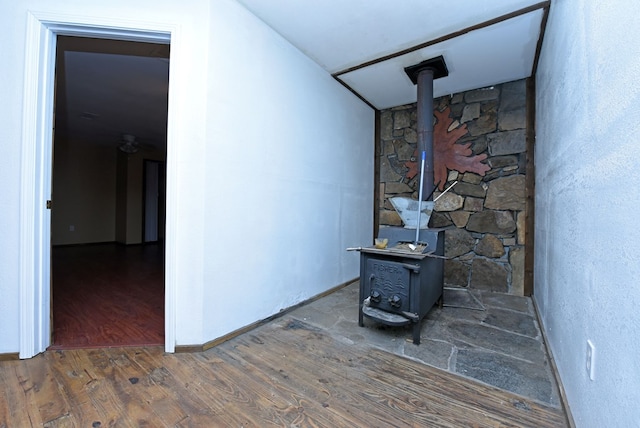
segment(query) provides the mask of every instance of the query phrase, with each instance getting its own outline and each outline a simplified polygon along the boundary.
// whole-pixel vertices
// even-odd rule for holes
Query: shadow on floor
[[[555,407],[561,407],[557,385],[550,364],[531,298],[477,290],[445,289],[444,306],[441,310],[435,305],[422,322],[420,346],[412,344],[410,327],[387,327],[365,318],[365,327],[358,327],[358,308],[359,286],[357,281],[332,294],[292,311],[289,315],[307,323],[320,327],[337,340],[348,343],[375,347],[491,385]]]

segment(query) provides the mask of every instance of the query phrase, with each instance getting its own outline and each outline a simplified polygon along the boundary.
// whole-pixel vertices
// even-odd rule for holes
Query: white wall
[[[0,56],[3,60],[3,65],[0,69],[0,123],[0,282],[0,353],[18,351],[19,343],[18,329],[19,305],[19,272],[18,268],[19,258],[18,246],[20,233],[19,225],[20,179],[19,171],[21,158],[20,140],[21,136],[22,104],[21,98],[23,90],[22,79],[24,60],[21,53],[13,43],[1,42],[0,47]],[[13,2],[1,0],[0,29],[2,40],[18,39],[23,43],[25,28],[25,19],[20,13],[24,6]]]
[[[171,54],[169,147],[167,158],[169,180],[174,177],[174,192],[168,196],[168,212],[175,220],[174,234],[167,237],[175,262],[172,273],[176,286],[176,345],[204,343],[358,276],[358,254],[344,252],[344,248],[372,241],[373,156],[373,112],[319,68],[232,0],[194,0],[178,3],[167,0],[115,0],[108,2],[25,0],[21,2],[2,2],[0,37],[11,42],[0,44],[3,65],[0,76],[6,84],[0,85],[0,116],[4,120],[0,137],[0,237],[0,353],[19,351],[19,329],[20,165],[27,11],[64,14],[94,22],[127,17],[132,23],[176,27],[180,36],[172,41]]]
[[[640,234],[638,224],[640,204],[640,168],[638,139],[640,135],[640,32],[636,1],[590,2],[575,0],[552,1],[538,73],[536,77],[537,94],[535,278],[535,296],[576,424],[580,427],[616,427],[637,426],[640,419],[640,344],[638,329],[640,322]],[[589,380],[586,369],[587,339],[595,344],[595,380]]]
[[[372,110],[347,91],[318,66],[235,2],[219,1],[211,11],[211,48],[209,52],[210,86],[207,157],[209,164],[204,178],[208,193],[203,205],[207,218],[205,226],[204,297],[209,304],[205,314],[204,337],[213,338],[263,318],[358,276],[359,259],[357,254],[345,252],[346,247],[371,243],[373,214],[374,115]]]

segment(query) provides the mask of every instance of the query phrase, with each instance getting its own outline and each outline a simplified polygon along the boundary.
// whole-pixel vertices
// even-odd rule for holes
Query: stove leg
[[[420,343],[421,323],[419,322],[415,322],[413,326],[413,342],[415,345],[419,345]]]

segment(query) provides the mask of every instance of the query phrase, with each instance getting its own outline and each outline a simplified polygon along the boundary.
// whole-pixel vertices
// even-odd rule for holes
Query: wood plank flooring
[[[567,425],[562,411],[363,344],[355,345],[337,341],[324,332],[289,316],[285,316],[202,353],[186,354],[164,354],[160,347],[80,349],[49,351],[30,360],[0,362],[0,379],[4,392],[0,398],[0,427],[105,427],[109,426],[156,427],[269,427],[562,427]]]
[[[53,307],[53,344],[50,349],[66,349],[84,347],[160,345],[164,343],[164,304],[163,247],[158,244],[127,246],[115,244],[95,244],[79,246],[54,247],[52,251]]]

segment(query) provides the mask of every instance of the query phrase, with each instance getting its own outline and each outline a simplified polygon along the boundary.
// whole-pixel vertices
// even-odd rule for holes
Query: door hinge
[[[52,201],[51,200],[47,200],[46,203],[46,209],[51,209],[52,203]]]

